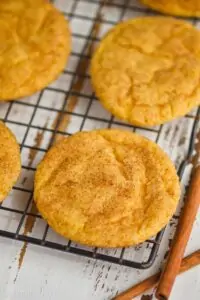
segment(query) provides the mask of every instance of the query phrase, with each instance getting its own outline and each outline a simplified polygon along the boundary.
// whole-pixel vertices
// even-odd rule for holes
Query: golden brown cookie
[[[154,143],[145,138],[133,133],[120,130],[104,130],[78,133],[71,137],[64,139],[51,148],[37,168],[35,179],[34,197],[38,210],[51,227],[60,234],[75,241],[92,246],[111,247],[119,247],[137,244],[153,236],[165,226],[176,209],[180,193],[179,181],[173,164],[164,152]]]
[[[69,27],[67,22],[64,17],[49,1],[43,0],[1,0],[0,3],[0,101],[5,100],[11,100],[30,95],[46,86],[51,82],[56,79],[60,72],[64,69],[70,50],[71,45]]]
[[[110,31],[101,42],[93,57],[91,65],[91,73],[92,81],[96,94],[104,106],[116,116],[122,119],[126,120],[135,125],[147,126],[161,124],[171,120],[177,117],[183,116],[200,103],[200,32],[187,22],[171,18],[163,17],[144,17],[126,21],[119,24]]]
[[[15,183],[16,182],[20,172],[21,168],[21,164],[19,147],[17,143],[16,139],[10,130],[0,121],[0,202],[1,202],[5,199],[12,187]]]
[[[141,0],[141,2],[153,9],[154,9],[160,12],[169,14],[174,15],[192,17],[199,17],[200,15],[200,1],[198,0]]]

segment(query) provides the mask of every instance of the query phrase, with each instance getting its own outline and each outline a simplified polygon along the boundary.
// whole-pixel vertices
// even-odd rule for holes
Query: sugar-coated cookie
[[[92,246],[109,247],[120,247],[138,244],[153,236],[165,226],[175,211],[179,199],[180,191],[179,181],[174,166],[168,157],[159,146],[145,138],[134,133],[118,130],[105,129],[78,133],[59,142],[49,150],[37,169],[35,178],[34,197],[38,210],[51,227],[57,232],[66,237],[80,243]]]
[[[93,56],[91,66],[91,75],[93,86],[97,96],[105,107],[116,116],[135,125],[146,126],[156,125],[164,123],[178,117],[183,116],[200,103],[200,32],[189,23],[181,20],[165,17],[142,17],[120,23],[108,32],[101,42]]]
[[[7,100],[13,100],[21,97],[28,96],[41,89],[57,78],[60,73],[64,68],[71,48],[71,41],[68,23],[63,16],[48,0],[1,0],[0,3],[0,101]]]
[[[3,122],[0,121],[0,202],[2,202],[6,197],[17,180],[18,177],[21,169],[21,164],[19,147],[15,137],[11,131],[5,126]]]

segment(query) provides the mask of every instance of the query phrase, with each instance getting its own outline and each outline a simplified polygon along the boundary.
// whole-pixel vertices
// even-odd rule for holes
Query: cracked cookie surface
[[[12,187],[15,183],[16,182],[20,172],[21,168],[21,164],[19,147],[17,143],[16,139],[10,130],[5,126],[3,122],[0,121],[0,202],[1,202],[5,199]]]
[[[0,101],[7,100],[13,100],[21,97],[28,96],[41,89],[57,78],[60,72],[64,69],[70,50],[71,45],[69,27],[63,15],[51,4],[45,0],[1,0],[0,3]]]
[[[198,0],[150,0],[141,0],[142,3],[160,12],[165,13],[172,15],[184,16],[189,17],[199,17],[200,15],[200,1]]]
[[[53,229],[65,237],[81,243],[93,246],[110,247],[119,247],[137,244],[153,236],[165,226],[174,212],[178,203],[180,191],[179,182],[174,166],[166,154],[154,143],[145,138],[133,133],[120,130],[105,129],[88,132],[81,132],[61,141],[50,149],[38,167],[35,175],[34,197],[37,207],[43,217]]]
[[[144,17],[127,21],[119,24],[109,31],[101,42],[93,56],[90,69],[91,73],[92,83],[97,96],[105,107],[116,116],[129,122],[135,125],[148,126],[161,124],[186,114],[194,107],[200,103],[200,32],[187,22],[171,18],[163,17]]]

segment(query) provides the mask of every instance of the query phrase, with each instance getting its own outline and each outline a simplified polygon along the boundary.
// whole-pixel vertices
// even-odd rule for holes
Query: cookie
[[[59,142],[49,150],[37,168],[34,187],[34,198],[38,209],[43,217],[54,230],[65,237],[86,245],[104,247],[120,247],[138,244],[153,236],[165,226],[171,217],[175,210],[179,199],[180,191],[179,181],[173,164],[164,152],[154,143],[145,138],[134,133],[118,130],[105,129],[87,132],[80,132]]]
[[[198,0],[150,0],[141,0],[142,3],[150,7],[151,8],[163,13],[168,13],[166,14],[174,15],[190,17],[199,17],[200,15],[200,1]]]
[[[10,130],[0,121],[0,202],[2,202],[6,197],[17,180],[18,177],[20,173],[21,168],[21,164],[19,147],[17,143],[16,139]]]
[[[64,69],[70,50],[71,44],[69,26],[63,15],[48,1],[44,0],[1,0],[0,3],[0,89],[0,101],[7,100],[13,100],[21,97],[28,96],[42,89],[58,77],[59,73]]]
[[[183,116],[200,103],[200,32],[187,22],[167,17],[145,17],[129,20],[119,24],[109,31],[102,41],[94,54],[91,64],[91,73],[92,83],[97,96],[105,107],[114,115],[135,125],[144,126],[159,125],[178,117]]]

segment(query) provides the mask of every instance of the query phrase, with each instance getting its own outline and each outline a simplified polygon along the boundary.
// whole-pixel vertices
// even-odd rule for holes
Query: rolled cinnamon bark
[[[161,273],[158,273],[150,277],[138,284],[122,293],[114,298],[112,299],[115,300],[131,300],[135,297],[139,296],[140,295],[146,291],[156,286],[159,280]],[[182,260],[181,267],[179,271],[179,274],[184,272],[200,264],[200,250],[198,250],[185,258]]]
[[[178,225],[173,241],[171,249],[164,269],[160,279],[156,293],[156,297],[161,300],[165,300],[169,299],[170,294],[177,274],[178,274],[187,243],[190,236],[197,212],[199,207],[200,201],[200,166],[197,166],[194,170],[191,180],[187,197],[186,198],[185,203]]]

